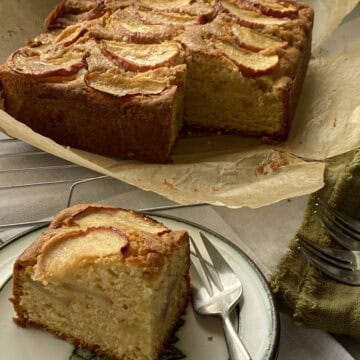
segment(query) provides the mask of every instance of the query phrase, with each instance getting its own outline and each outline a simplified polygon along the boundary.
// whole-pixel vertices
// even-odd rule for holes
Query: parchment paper
[[[288,141],[282,145],[274,146],[262,145],[259,141],[230,136],[183,138],[178,141],[173,156],[174,163],[165,165],[140,163],[135,161],[122,161],[64,147],[34,132],[5,113],[0,111],[0,129],[12,136],[20,139],[41,149],[75,163],[114,177],[144,189],[154,191],[180,203],[193,203],[204,202],[231,207],[259,207],[287,198],[311,193],[323,186],[324,159],[360,147],[360,63],[360,23],[359,19],[338,26],[359,0],[314,0],[307,2],[315,8],[316,16],[314,35],[314,51],[294,124]],[[38,6],[42,9],[39,13],[47,12],[57,1],[27,0],[26,4],[33,3],[37,6],[25,6],[23,15],[19,16],[14,12],[12,26],[25,17],[36,17]],[[5,59],[4,52],[7,48],[9,53],[20,45],[6,37],[6,30],[0,29],[0,39],[6,39],[0,46],[0,58]],[[0,3],[0,22],[3,15],[2,9],[14,1],[6,0]],[[34,34],[37,23],[30,26],[29,33]]]

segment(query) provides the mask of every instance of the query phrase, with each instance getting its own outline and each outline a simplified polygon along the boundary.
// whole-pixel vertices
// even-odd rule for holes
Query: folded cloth
[[[290,243],[290,249],[280,262],[276,271],[273,275],[271,281],[272,289],[277,296],[281,304],[285,305],[292,313],[295,323],[305,326],[320,329],[337,334],[345,334],[360,339],[360,287],[356,287],[342,284],[331,279],[313,267],[301,253],[294,238]],[[316,198],[320,197],[337,209],[350,216],[360,219],[360,149],[332,159],[328,161],[325,172],[325,187],[316,193],[311,195],[305,213],[303,221],[298,233],[307,237],[313,241],[325,246],[338,247],[329,237],[319,221],[318,216],[314,213]]]

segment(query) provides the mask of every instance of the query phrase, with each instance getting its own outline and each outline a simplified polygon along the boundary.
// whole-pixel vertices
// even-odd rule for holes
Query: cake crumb
[[[284,155],[280,151],[279,153],[273,154],[271,155],[258,166],[255,169],[255,175],[258,176],[265,175],[269,174],[269,173],[277,170],[282,167],[289,165],[289,162]]]
[[[163,180],[163,184],[168,186],[169,188],[173,190],[177,190],[176,186],[170,182],[165,179]]]
[[[333,128],[336,128],[337,124],[337,119],[336,117],[333,121]]]

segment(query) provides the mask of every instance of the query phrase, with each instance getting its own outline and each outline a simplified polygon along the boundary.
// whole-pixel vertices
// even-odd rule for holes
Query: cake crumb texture
[[[92,204],[72,206],[60,212],[54,219],[47,230],[36,239],[18,258],[14,267],[13,302],[17,317],[13,320],[21,326],[37,325],[70,342],[75,345],[118,360],[156,360],[176,326],[187,305],[189,294],[189,245],[188,234],[183,231],[172,231],[156,221],[145,216],[128,210]]]

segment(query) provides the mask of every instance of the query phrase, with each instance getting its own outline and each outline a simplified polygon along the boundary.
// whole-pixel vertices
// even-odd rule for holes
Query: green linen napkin
[[[290,249],[280,262],[276,271],[272,276],[271,285],[281,304],[285,305],[291,312],[296,324],[321,329],[337,334],[345,334],[360,339],[360,287],[353,287],[336,282],[320,272],[309,263],[299,250],[294,238],[290,243]],[[319,196],[336,208],[348,215],[360,219],[360,149],[332,159],[327,162],[325,173],[325,187],[310,197],[301,227],[297,232],[322,245],[338,247],[328,236],[325,230],[321,225],[316,214],[314,214],[315,206],[315,199]]]

